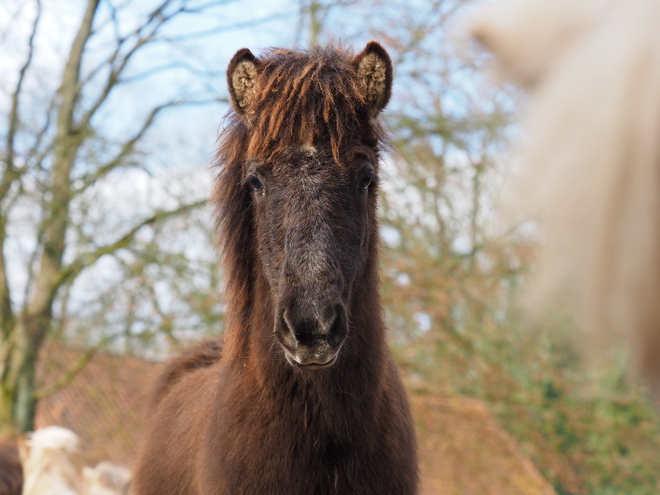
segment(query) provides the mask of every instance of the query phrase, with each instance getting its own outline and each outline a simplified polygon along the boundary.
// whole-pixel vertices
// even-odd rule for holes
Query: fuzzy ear
[[[248,48],[243,48],[236,52],[229,64],[227,71],[227,81],[232,107],[240,116],[246,114],[254,93],[259,71],[259,61]]]
[[[377,41],[372,41],[368,43],[363,51],[355,57],[353,63],[368,106],[368,111],[371,118],[375,117],[379,112],[385,108],[391,96],[391,92],[393,76],[393,69],[391,59],[383,47]]]

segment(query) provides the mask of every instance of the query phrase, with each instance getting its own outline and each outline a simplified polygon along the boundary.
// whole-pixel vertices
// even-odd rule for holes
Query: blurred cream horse
[[[80,439],[73,431],[57,426],[49,426],[26,435],[19,440],[19,449],[23,467],[24,483],[21,495],[79,495],[78,489],[80,485],[79,473],[74,458],[80,449]],[[106,462],[100,462],[93,468],[84,466],[82,481],[84,495],[128,495],[131,475],[129,469]]]
[[[131,475],[130,471],[123,467],[105,461],[99,463],[93,468],[86,466],[83,469],[83,484],[84,486],[83,495],[128,495]]]
[[[534,293],[537,305],[570,287],[582,325],[599,333],[614,326],[627,332],[639,369],[650,384],[656,396],[660,398],[660,0],[501,0],[481,5],[467,22],[469,35],[494,54],[501,77],[524,87],[528,96],[522,123],[522,141],[515,154],[521,173],[513,188],[517,212],[538,214],[544,235]]]
[[[80,443],[79,437],[70,430],[56,426],[50,426],[38,430],[26,436],[19,444],[19,449],[23,466],[24,483],[22,493],[24,495],[78,495],[77,486],[78,473],[72,457],[79,451]]]

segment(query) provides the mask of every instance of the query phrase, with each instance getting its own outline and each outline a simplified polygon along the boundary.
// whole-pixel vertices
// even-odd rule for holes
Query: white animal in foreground
[[[517,149],[517,162],[523,172],[513,188],[514,210],[539,217],[544,234],[537,279],[532,289],[536,308],[570,287],[577,304],[577,314],[583,326],[601,341],[608,326],[625,331],[641,372],[647,379],[656,395],[660,399],[660,0],[500,0],[484,4],[467,23],[468,34],[494,54],[501,75],[526,89],[529,97],[522,120],[523,142]]]
[[[93,468],[85,466],[83,470],[84,495],[127,495],[129,487],[131,475],[130,471],[123,467],[107,462],[100,462]]]
[[[79,451],[79,437],[70,430],[56,426],[49,426],[31,434],[23,440],[19,447],[23,465],[24,478],[23,495],[78,495],[76,488],[78,474],[71,457]]]

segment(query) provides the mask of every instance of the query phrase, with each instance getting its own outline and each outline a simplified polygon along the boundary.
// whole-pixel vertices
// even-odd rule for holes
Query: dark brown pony
[[[217,164],[219,171],[212,201],[218,212],[227,283],[228,320],[223,343],[206,342],[170,363],[159,384],[147,439],[135,472],[134,489],[138,495],[193,494],[315,495],[336,494],[415,494],[418,481],[415,438],[408,402],[387,344],[378,293],[378,229],[377,218],[378,154],[385,135],[375,119],[390,99],[393,65],[381,45],[371,41],[357,57],[346,49],[270,50],[258,59],[246,48],[236,53],[228,68],[228,84],[234,111],[223,134]]]

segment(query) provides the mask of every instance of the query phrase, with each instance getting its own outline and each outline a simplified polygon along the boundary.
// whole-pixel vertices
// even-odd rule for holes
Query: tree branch
[[[79,81],[80,69],[85,48],[91,34],[94,17],[100,0],[88,0],[87,7],[84,18],[73,43],[64,72],[60,89],[62,100],[58,117],[58,139],[65,139],[72,133],[73,127],[73,116],[75,104],[79,94]]]
[[[96,352],[113,340],[113,336],[104,338],[96,345],[84,351],[73,366],[57,379],[53,384],[37,389],[33,393],[33,397],[37,400],[42,399],[51,395],[61,389],[70,384],[91,360],[95,356]]]
[[[6,142],[6,157],[5,155],[6,168],[0,186],[0,198],[4,198],[6,194],[13,182],[22,173],[15,169],[14,162],[14,147],[19,119],[19,109],[20,97],[25,76],[33,58],[34,50],[34,39],[36,35],[39,21],[41,16],[41,4],[40,0],[36,0],[37,9],[37,13],[33,23],[31,33],[28,42],[28,55],[26,60],[19,72],[18,80],[14,91],[11,98],[11,105]]]
[[[47,331],[47,325],[42,323],[48,320],[56,290],[56,277],[61,265],[64,248],[70,198],[70,174],[73,162],[82,140],[72,127],[78,91],[80,69],[86,44],[89,39],[95,14],[100,0],[88,0],[84,16],[73,43],[65,66],[59,91],[61,98],[57,119],[53,162],[51,174],[52,180],[48,190],[52,195],[43,223],[45,240],[35,284],[35,288],[32,299],[27,306],[26,319],[31,322],[31,338],[38,348]]]
[[[134,239],[136,235],[143,227],[186,212],[207,204],[205,200],[184,205],[173,210],[165,211],[160,211],[136,225],[132,229],[119,239],[112,243],[101,247],[90,253],[84,254],[75,261],[60,271],[57,286],[59,286],[73,277],[77,276],[81,271],[90,266],[103,256],[107,254],[111,254],[122,248],[128,247]]]
[[[72,382],[81,370],[85,367],[95,354],[98,349],[97,347],[86,350],[74,365],[54,383],[48,386],[35,390],[32,396],[37,400],[42,399],[56,392]]]
[[[245,27],[281,17],[281,14],[266,17],[258,20],[226,27],[222,27],[196,33],[190,33],[178,37],[162,38],[157,37],[158,33],[164,26],[178,15],[199,13],[206,9],[229,2],[234,0],[219,0],[211,1],[194,8],[188,8],[184,5],[168,13],[164,12],[171,3],[171,0],[165,0],[149,14],[146,22],[125,37],[117,37],[117,47],[105,62],[96,67],[88,76],[87,80],[93,77],[104,67],[109,67],[110,71],[102,89],[82,118],[78,127],[82,133],[89,131],[91,120],[118,84],[123,84],[181,64],[168,65],[148,70],[143,73],[124,79],[120,78],[130,61],[138,51],[148,44],[161,41],[181,41],[210,35],[220,31]],[[131,48],[120,57],[120,54],[127,41],[132,38],[136,38]]]
[[[48,133],[51,130],[54,111],[56,108],[56,102],[53,98],[49,103],[49,108],[44,112],[45,116],[45,121],[39,130],[36,131],[34,143],[25,155],[25,167],[30,168],[35,168],[39,170],[43,170],[43,161],[52,151],[54,147],[54,143],[52,141],[42,148],[42,144]]]
[[[109,61],[110,68],[110,72],[103,88],[98,96],[90,108],[85,114],[78,127],[83,132],[88,130],[91,120],[101,106],[107,99],[110,94],[119,81],[120,74],[124,70],[130,59],[140,48],[153,40],[150,38],[139,38],[134,45],[129,51],[120,61],[117,66],[114,66],[114,60]],[[116,51],[113,57],[119,53],[121,46],[119,46]]]
[[[11,105],[6,142],[5,170],[0,185],[0,198],[4,199],[15,180],[19,178],[23,171],[16,170],[14,162],[14,147],[19,119],[19,109],[20,97],[25,76],[33,58],[34,50],[34,39],[36,35],[41,14],[41,5],[40,0],[36,0],[37,11],[28,42],[28,56],[20,70],[16,87],[11,98]],[[6,262],[4,254],[4,245],[6,234],[7,213],[0,202],[0,334],[5,340],[13,330],[15,322],[15,316],[12,309],[12,303],[6,268]]]
[[[137,81],[142,80],[157,74],[175,69],[182,69],[194,75],[213,75],[217,77],[220,75],[220,71],[203,71],[192,66],[192,65],[182,62],[175,62],[153,67],[127,77],[121,78],[120,79],[119,83],[124,84],[129,84]]]
[[[290,12],[281,13],[273,14],[256,19],[230,25],[220,26],[219,27],[193,33],[188,33],[178,36],[174,36],[163,38],[167,42],[175,43],[214,35],[218,33],[242,29],[250,27],[274,20],[290,18],[294,14]]]
[[[165,0],[150,13],[145,23],[141,25],[126,37],[117,39],[117,46],[116,48],[105,64],[101,64],[93,73],[98,71],[103,65],[110,65],[110,71],[103,88],[92,105],[83,117],[79,126],[78,126],[82,132],[86,132],[89,128],[90,122],[98,110],[107,99],[111,92],[118,84],[120,80],[120,76],[133,56],[142,48],[148,44],[156,41],[156,36],[159,30],[167,23],[183,11],[183,7],[178,9],[173,12],[168,14],[164,14],[165,9],[169,6],[172,0]],[[132,47],[121,58],[119,55],[126,41],[133,37],[137,37]]]
[[[3,340],[7,338],[13,329],[15,321],[15,317],[12,308],[11,294],[10,292],[6,270],[6,261],[4,255],[4,249],[0,249],[0,335]],[[6,217],[0,217],[0,248],[4,246],[4,242],[6,233]]]
[[[203,4],[199,5],[193,8],[182,7],[182,12],[188,14],[194,14],[206,11],[210,8],[231,3],[234,3],[238,0],[213,0]]]
[[[198,101],[173,101],[162,104],[152,109],[142,124],[139,130],[127,141],[122,146],[118,153],[110,160],[95,171],[83,177],[82,180],[84,184],[81,188],[75,191],[75,194],[79,194],[86,190],[112,170],[122,165],[125,159],[131,155],[135,150],[135,145],[141,140],[144,135],[151,127],[155,121],[159,113],[163,110],[177,106],[190,105],[203,105],[216,101],[214,100],[202,100]]]

